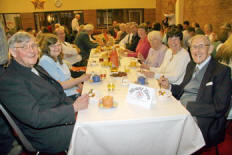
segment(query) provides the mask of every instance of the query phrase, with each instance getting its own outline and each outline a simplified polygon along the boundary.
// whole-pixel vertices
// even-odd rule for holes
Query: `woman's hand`
[[[142,72],[145,76],[149,78],[153,78],[155,74],[154,72],[148,71],[142,71]]]
[[[83,82],[89,80],[91,76],[91,74],[84,74],[78,78],[82,79],[81,80],[81,82]]]
[[[140,67],[141,69],[145,69],[149,70],[151,68],[146,64],[142,63]]]

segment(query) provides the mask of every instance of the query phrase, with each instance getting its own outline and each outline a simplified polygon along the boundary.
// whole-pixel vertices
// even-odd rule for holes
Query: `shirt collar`
[[[211,58],[211,56],[208,56],[208,58],[200,64],[195,65],[199,68],[200,71],[205,65],[207,65]]]

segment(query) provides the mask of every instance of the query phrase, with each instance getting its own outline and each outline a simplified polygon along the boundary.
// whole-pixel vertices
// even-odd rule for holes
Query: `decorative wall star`
[[[31,0],[32,4],[33,4],[35,9],[44,9],[44,6],[45,0]]]

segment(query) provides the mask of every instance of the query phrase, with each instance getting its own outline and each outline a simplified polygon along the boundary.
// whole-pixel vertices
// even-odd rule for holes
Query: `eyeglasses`
[[[57,48],[61,46],[61,43],[57,44],[51,45],[49,47],[53,48]]]
[[[209,45],[199,44],[201,45],[194,45],[189,48],[192,50],[200,49],[201,50],[208,46],[211,46]]]
[[[13,47],[16,48],[20,48],[24,50],[27,50],[31,48],[34,49],[38,49],[38,44],[24,44],[21,46]]]

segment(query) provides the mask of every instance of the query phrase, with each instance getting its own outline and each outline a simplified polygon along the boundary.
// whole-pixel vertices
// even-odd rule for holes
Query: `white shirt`
[[[72,24],[72,30],[75,31],[79,31],[79,23],[77,19],[75,17],[72,21],[71,26]]]
[[[39,76],[39,74],[37,70],[33,67],[31,70],[32,72],[38,76]]]
[[[82,59],[81,55],[78,54],[76,48],[72,47],[73,46],[69,43],[67,42],[63,42],[65,43],[62,43],[62,48],[64,56],[64,60],[70,63],[70,64],[74,64],[81,61]]]
[[[119,45],[125,47],[127,43],[132,43],[131,42],[133,34],[134,33],[129,33],[131,34],[127,34],[119,43]],[[128,41],[129,39],[129,42]]]
[[[200,70],[207,64],[208,64],[209,60],[210,62],[211,56],[208,56],[208,58],[200,64],[195,65],[198,67],[199,71]]]
[[[167,50],[164,58],[163,62],[159,68],[157,68],[151,67],[151,71],[155,72],[155,78],[158,79],[162,76],[162,75],[168,79],[171,84],[180,84],[183,80],[186,70],[187,64],[189,63],[190,59],[190,57],[187,51],[183,48],[182,48],[174,55],[172,54],[172,50],[170,49]]]

